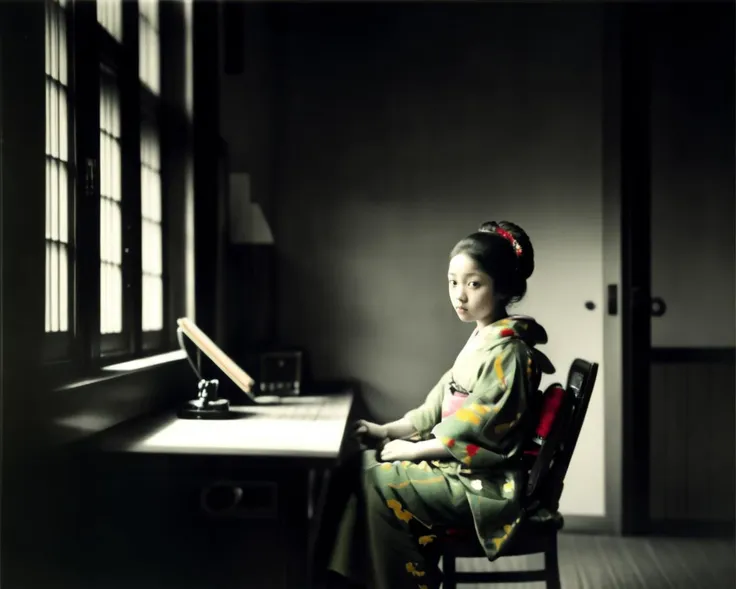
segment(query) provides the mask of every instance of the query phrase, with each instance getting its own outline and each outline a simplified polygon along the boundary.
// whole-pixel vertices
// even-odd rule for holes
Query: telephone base
[[[184,406],[179,409],[177,416],[181,419],[218,420],[233,419],[234,415],[230,410],[230,402],[226,399],[219,399],[212,401],[204,401],[201,399],[195,399],[187,402]]]

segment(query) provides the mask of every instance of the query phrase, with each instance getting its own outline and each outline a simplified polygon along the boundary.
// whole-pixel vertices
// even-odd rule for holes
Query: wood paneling
[[[720,353],[709,360],[702,349],[691,355],[680,353],[677,358],[655,355],[651,369],[650,460],[650,518],[654,521],[728,524],[734,520],[735,489],[734,478],[734,443],[736,387],[733,356],[730,361]]]

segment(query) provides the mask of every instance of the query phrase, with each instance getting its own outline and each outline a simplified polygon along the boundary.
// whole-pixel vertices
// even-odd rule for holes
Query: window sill
[[[132,360],[113,364],[101,367],[98,373],[93,376],[74,380],[63,385],[54,388],[54,392],[63,392],[97,384],[119,378],[125,376],[150,370],[154,368],[172,364],[186,359],[186,353],[181,350],[177,350]]]

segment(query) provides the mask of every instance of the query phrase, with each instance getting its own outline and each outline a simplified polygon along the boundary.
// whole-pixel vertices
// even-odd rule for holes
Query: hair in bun
[[[471,257],[493,280],[495,290],[503,295],[502,303],[506,305],[520,301],[527,292],[527,280],[534,272],[534,251],[530,238],[522,228],[515,224],[507,221],[489,221],[481,224],[478,231],[461,240],[453,249],[450,258],[462,253]]]

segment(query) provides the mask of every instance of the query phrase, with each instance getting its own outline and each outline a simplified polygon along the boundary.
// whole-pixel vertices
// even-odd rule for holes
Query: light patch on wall
[[[187,156],[186,177],[185,200],[185,270],[186,277],[185,292],[185,306],[186,314],[192,321],[196,321],[195,286],[195,244],[196,238],[195,234],[194,213],[194,163],[191,153]]]
[[[183,0],[184,8],[185,34],[185,109],[188,116],[192,119],[194,110],[193,89],[193,0]]]
[[[250,175],[246,173],[230,174],[229,191],[229,217],[230,221],[229,232],[230,243],[241,244],[249,244],[270,245],[274,243],[272,231],[259,204],[251,201],[251,182]]]

